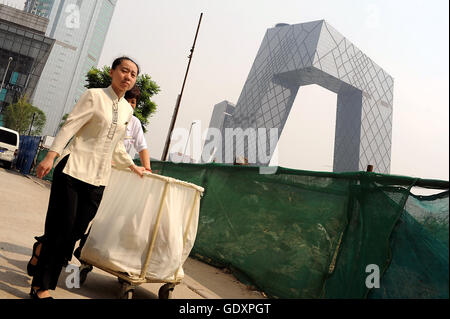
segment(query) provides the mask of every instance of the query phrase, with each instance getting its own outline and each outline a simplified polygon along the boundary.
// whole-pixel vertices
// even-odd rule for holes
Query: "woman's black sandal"
[[[35,290],[34,290],[32,286],[30,292],[29,296],[30,295],[32,299],[37,300],[43,300],[48,299],[46,300],[53,299],[53,297],[47,297],[41,298],[38,296],[38,292],[42,291],[41,289]]]
[[[36,255],[36,252],[37,248],[41,242],[37,241],[33,246],[32,252],[32,256],[30,260],[27,265],[27,272],[29,276],[34,276],[35,271],[37,266],[37,262],[35,265],[31,264],[32,259],[34,258],[38,259],[40,257]]]

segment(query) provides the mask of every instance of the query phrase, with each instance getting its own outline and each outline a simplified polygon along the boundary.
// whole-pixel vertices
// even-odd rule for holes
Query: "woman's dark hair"
[[[127,60],[130,61],[136,65],[137,69],[137,75],[139,75],[140,71],[140,69],[137,63],[130,58],[125,56],[121,57],[120,57],[116,59],[115,59],[112,65],[112,69],[114,70],[121,64],[123,60]]]
[[[141,96],[141,95],[139,87],[135,85],[133,88],[126,92],[124,98],[127,100],[135,98],[138,103]]]

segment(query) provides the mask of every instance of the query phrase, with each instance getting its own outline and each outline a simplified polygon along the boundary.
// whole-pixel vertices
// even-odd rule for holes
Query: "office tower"
[[[222,135],[225,141],[222,145],[222,160],[228,162],[238,156],[249,158],[250,152],[262,153],[266,150],[270,155],[268,160],[262,161],[256,155],[256,165],[268,165],[275,148],[270,146],[269,128],[277,128],[279,139],[300,86],[317,84],[337,94],[337,104],[333,172],[366,170],[368,164],[373,165],[378,173],[390,173],[392,135],[393,91],[394,80],[391,76],[324,20],[310,22],[292,25],[278,24],[273,28],[267,30],[232,116],[224,117],[223,129],[240,129],[249,134],[235,141],[233,136],[227,136],[223,130]],[[255,138],[255,134],[250,134],[259,128],[266,129],[266,138]],[[314,134],[320,132],[311,132],[311,142],[314,142]],[[233,153],[226,161],[226,152]]]
[[[55,0],[26,0],[24,7],[24,11],[28,13],[31,13],[42,17],[49,18],[53,5]]]
[[[44,70],[33,98],[33,104],[43,110],[47,116],[47,122],[43,132],[46,135],[55,135],[64,114],[69,113],[81,95],[86,89],[86,74],[92,67],[96,67],[101,53],[117,0],[55,0],[49,17],[50,21],[46,33],[50,37],[56,39],[55,45],[51,53],[47,64]]]
[[[8,105],[17,101],[22,95],[32,96],[55,41],[45,36],[45,32],[48,23],[48,19],[27,13],[11,7],[0,4],[0,79],[1,83],[0,94],[0,125],[2,125],[1,114]]]

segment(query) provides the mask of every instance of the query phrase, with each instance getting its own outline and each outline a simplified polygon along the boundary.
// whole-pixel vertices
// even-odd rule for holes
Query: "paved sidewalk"
[[[0,168],[0,299],[14,299],[29,298],[28,294],[30,289],[31,279],[26,272],[26,266],[31,256],[31,249],[34,242],[34,237],[43,233],[44,223],[48,202],[50,183],[31,176],[25,176],[17,172]],[[181,283],[175,287],[172,298],[177,299],[219,299],[223,298],[232,299],[261,299],[265,296],[258,292],[250,290],[233,276],[225,271],[208,265],[196,260],[188,258],[183,267],[186,276]],[[119,297],[121,289],[121,285],[115,277],[104,271],[96,268],[87,276],[86,282],[79,288],[67,289],[66,280],[71,272],[62,271],[58,284],[58,288],[51,293],[53,297],[59,299],[115,299]],[[138,299],[158,299],[158,290],[164,284],[158,283],[148,283],[137,286],[133,298]],[[70,262],[77,265],[76,257]]]

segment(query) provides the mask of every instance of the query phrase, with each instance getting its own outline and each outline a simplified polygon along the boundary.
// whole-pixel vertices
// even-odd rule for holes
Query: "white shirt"
[[[138,153],[147,148],[147,146],[142,127],[140,120],[137,117],[133,116],[130,122],[127,127],[124,142],[125,150],[130,154],[133,146]]]
[[[133,110],[130,105],[123,97],[119,99],[110,85],[109,87],[104,89],[89,89],[82,95],[55,138],[50,150],[57,152],[60,156],[55,163],[55,167],[67,154],[71,154],[62,172],[94,186],[107,185],[111,171],[111,161],[113,160],[117,168],[125,168],[134,164],[132,159],[125,149],[123,142],[127,125],[132,118]]]

